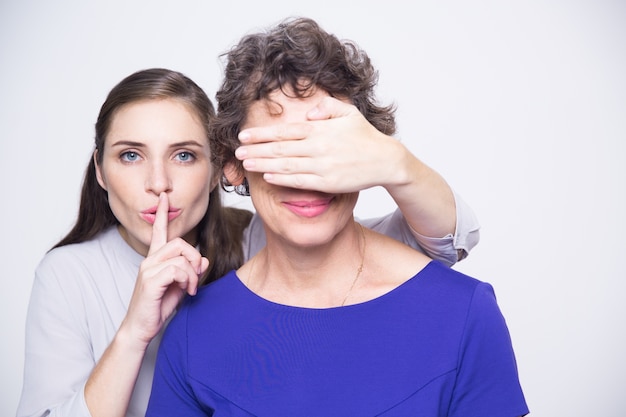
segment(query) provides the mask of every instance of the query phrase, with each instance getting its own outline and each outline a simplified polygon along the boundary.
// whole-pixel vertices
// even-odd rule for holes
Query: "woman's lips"
[[[147,222],[153,225],[156,217],[157,206],[141,211],[141,217]],[[170,207],[168,213],[168,222],[170,222],[176,218],[181,214],[182,210],[176,208]]]
[[[320,215],[327,211],[333,198],[324,198],[326,199],[321,199],[301,201],[289,201],[283,202],[283,205],[295,214],[303,217],[312,218]]]

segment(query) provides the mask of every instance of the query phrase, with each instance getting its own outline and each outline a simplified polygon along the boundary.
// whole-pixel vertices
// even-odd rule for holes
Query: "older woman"
[[[226,180],[241,192],[248,192],[265,228],[266,246],[236,271],[199,290],[196,296],[187,300],[166,331],[157,360],[155,376],[147,416],[227,416],[484,416],[488,415],[521,416],[528,412],[520,386],[510,336],[490,285],[461,274],[398,241],[361,226],[352,216],[359,192],[325,192],[273,183],[233,158],[239,143],[236,134],[241,129],[270,129],[278,125],[306,122],[308,110],[317,105],[356,108],[376,127],[394,127],[391,109],[376,106],[372,95],[374,73],[366,54],[352,43],[340,41],[309,19],[286,20],[268,32],[246,36],[229,54],[225,80],[218,94],[218,114],[214,129],[219,144],[215,150],[224,163]]]

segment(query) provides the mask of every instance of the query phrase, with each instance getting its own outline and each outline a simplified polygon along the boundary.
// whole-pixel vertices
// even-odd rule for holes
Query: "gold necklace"
[[[349,296],[360,276],[362,272],[364,265],[365,254],[366,248],[366,241],[364,229],[360,223],[356,223],[359,227],[361,233],[363,244],[361,254],[361,260],[356,275],[341,304],[341,306],[344,306]],[[255,265],[257,256],[256,256],[251,259],[250,270],[247,278],[245,281],[247,287],[251,289],[249,283],[252,278],[252,272]]]
[[[361,255],[361,261],[355,277],[342,302],[340,306],[344,306],[349,296],[360,276],[362,272],[364,263],[365,254],[366,246],[366,242],[365,235],[363,227],[360,223],[355,223],[359,226],[361,233],[363,244]]]

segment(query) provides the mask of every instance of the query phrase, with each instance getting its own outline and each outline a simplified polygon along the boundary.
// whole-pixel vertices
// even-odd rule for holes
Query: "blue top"
[[[316,309],[287,306],[271,302],[254,294],[239,280],[234,271],[188,298],[166,330],[159,352],[147,416],[269,416],[273,417],[340,416],[441,416],[478,417],[493,416],[512,417],[526,415],[528,411],[518,378],[516,363],[507,326],[498,306],[491,286],[433,261],[414,277],[390,292],[368,302],[343,307]]]

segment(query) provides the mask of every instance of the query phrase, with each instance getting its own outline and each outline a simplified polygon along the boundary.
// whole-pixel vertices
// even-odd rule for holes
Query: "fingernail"
[[[248,152],[246,148],[240,147],[238,148],[237,148],[235,152],[235,156],[239,159],[241,159],[247,156]]]
[[[316,117],[319,113],[319,109],[316,107],[312,109],[307,113],[307,115],[309,118],[313,118]]]
[[[250,135],[249,133],[245,131],[241,131],[238,136],[240,142],[248,142],[250,139]]]

